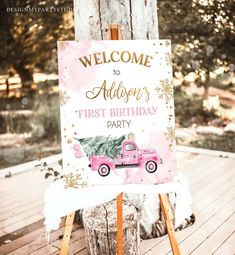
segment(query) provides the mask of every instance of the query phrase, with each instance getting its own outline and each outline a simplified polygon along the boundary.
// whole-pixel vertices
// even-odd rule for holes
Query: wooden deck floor
[[[181,254],[186,255],[190,254],[207,255],[213,254],[218,255],[235,255],[235,157],[221,157],[218,155],[208,155],[201,153],[178,151],[178,168],[185,173],[189,180],[193,199],[193,211],[196,216],[196,221],[194,225],[177,233],[178,241],[180,245]],[[34,170],[18,174],[10,178],[0,180],[0,254],[23,255],[31,254],[40,255],[44,255],[59,254],[59,250],[61,241],[59,237],[63,232],[63,222],[60,229],[52,233],[50,237],[50,244],[47,245],[44,231],[42,210],[43,206],[43,196],[47,187],[52,180],[45,181],[42,173],[38,170]],[[172,254],[170,248],[169,242],[166,236],[165,237],[142,241],[141,246],[142,254],[151,255]],[[87,255],[84,230],[78,226],[74,226],[72,237],[70,244],[70,254]]]

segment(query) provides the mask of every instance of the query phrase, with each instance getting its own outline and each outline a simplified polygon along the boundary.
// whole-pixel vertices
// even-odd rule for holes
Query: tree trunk
[[[10,93],[9,82],[9,75],[6,79],[6,92],[8,98]]]
[[[206,75],[206,80],[203,86],[204,88],[204,95],[203,95],[205,100],[206,99],[207,99],[209,95],[210,80],[210,73],[208,70],[205,75]]]
[[[105,0],[74,0],[75,34],[75,40],[101,40],[107,38],[106,34],[108,27],[111,23],[117,23],[121,25],[123,36],[125,40],[134,39],[159,39],[157,12],[157,0],[147,1],[149,0]]]
[[[95,207],[90,209],[85,209],[83,212],[83,219],[86,236],[88,243],[88,253],[92,255],[117,255],[117,217],[116,200]],[[139,220],[139,216],[135,207],[127,201],[123,201],[123,254],[140,255],[140,237]]]
[[[153,0],[149,1],[145,0],[140,1],[136,0],[74,0],[75,35],[75,40],[100,40],[107,39],[107,32],[109,24],[120,24],[124,40],[152,39],[159,39],[157,11],[157,0]],[[83,215],[84,224],[88,243],[88,249],[92,255],[96,255],[117,254],[117,229],[116,224],[117,220],[116,207],[116,203],[113,201],[102,206],[99,206],[85,211]],[[140,232],[139,227],[139,221],[136,210],[134,206],[124,202],[123,209],[123,254],[129,254],[136,255],[140,254],[139,245]],[[156,205],[158,203],[157,199],[152,203]],[[148,213],[155,214],[156,210]],[[131,140],[135,137],[129,137]],[[138,196],[142,198],[143,194]],[[149,221],[148,225],[152,224]]]
[[[14,69],[16,70],[20,77],[22,86],[22,91],[24,94],[28,94],[31,90],[31,87],[34,81],[33,79],[33,75],[31,71],[23,66],[24,65],[19,64],[18,65],[14,65]]]

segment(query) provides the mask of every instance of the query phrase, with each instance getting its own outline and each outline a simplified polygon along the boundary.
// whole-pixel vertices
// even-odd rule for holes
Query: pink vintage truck
[[[91,170],[96,171],[102,176],[107,176],[110,172],[110,170],[114,170],[118,168],[122,168],[137,167],[145,168],[147,172],[152,173],[156,171],[159,164],[162,164],[162,160],[158,154],[155,150],[139,150],[135,142],[127,140],[122,143],[122,153],[115,158],[111,158],[107,156],[92,156],[89,158],[90,162],[89,167],[91,167]]]

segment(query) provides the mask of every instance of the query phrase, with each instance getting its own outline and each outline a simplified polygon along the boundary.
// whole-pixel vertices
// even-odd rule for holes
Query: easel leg
[[[160,202],[161,207],[163,212],[163,216],[165,220],[167,229],[167,231],[169,238],[173,254],[176,255],[180,255],[180,252],[178,244],[176,238],[173,221],[174,217],[169,199],[168,195],[166,194],[159,194]]]
[[[123,193],[120,193],[117,197],[116,202],[117,200],[117,240],[118,248],[117,246],[118,253],[116,254],[121,255],[122,255],[123,238],[123,209],[122,205],[123,201]]]
[[[75,212],[72,213],[68,215],[67,214],[66,220],[64,232],[64,234],[61,247],[60,255],[67,255],[68,253],[68,248],[71,234],[73,226],[74,219],[75,215]]]

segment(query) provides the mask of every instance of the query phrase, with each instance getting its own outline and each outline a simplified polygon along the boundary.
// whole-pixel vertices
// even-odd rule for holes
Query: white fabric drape
[[[58,229],[62,217],[77,210],[98,205],[110,201],[115,198],[122,192],[127,193],[129,197],[131,194],[149,194],[174,193],[176,194],[175,221],[175,227],[177,227],[184,219],[189,217],[192,213],[190,205],[191,205],[191,197],[186,177],[181,173],[179,171],[175,178],[174,182],[162,184],[154,185],[133,184],[127,185],[109,185],[95,186],[87,188],[76,189],[72,188],[65,189],[63,180],[56,181],[50,185],[45,194],[44,207],[45,224],[47,233],[48,233],[52,230]]]

